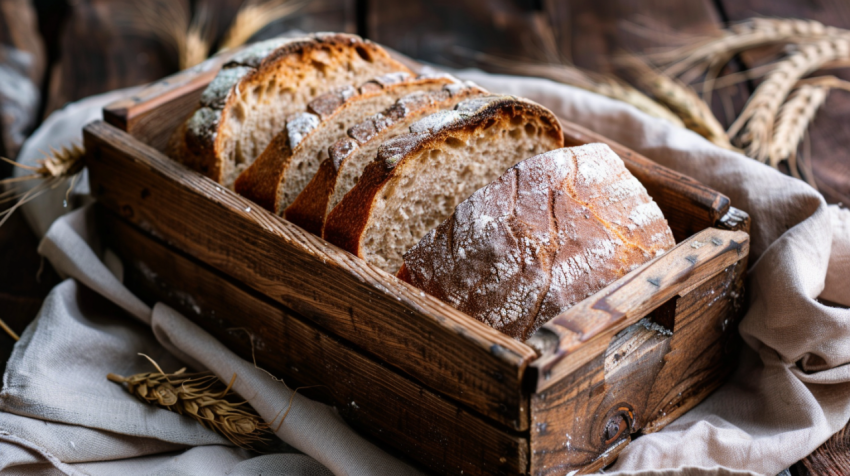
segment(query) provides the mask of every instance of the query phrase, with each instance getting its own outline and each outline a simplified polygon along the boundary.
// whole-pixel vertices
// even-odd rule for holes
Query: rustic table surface
[[[590,71],[617,72],[612,56],[623,51],[639,53],[680,43],[685,38],[715,33],[725,24],[756,16],[808,18],[841,28],[850,28],[850,1],[840,0],[507,0],[312,0],[296,14],[261,31],[260,38],[293,28],[355,32],[419,59],[455,66],[468,65],[469,52],[482,52],[520,58],[545,59],[542,34],[552,34],[560,57]],[[0,0],[0,67],[10,64],[40,97],[39,105],[29,106],[17,98],[0,95],[0,111],[14,111],[0,116],[0,156],[14,156],[27,132],[44,117],[67,102],[112,89],[146,83],[177,71],[177,55],[152,34],[115,25],[115,18],[129,3],[121,0]],[[34,318],[46,294],[60,279],[48,263],[42,262],[36,251],[37,240],[20,215],[14,215],[0,230],[0,315],[18,333]],[[850,133],[850,95],[840,92],[832,94],[810,129],[811,158],[816,184],[829,202],[850,205]],[[850,431],[846,428],[789,470],[795,475],[850,475]],[[743,106],[758,81],[750,81],[720,90],[713,97],[711,107],[722,123],[727,126]],[[193,9],[204,3],[218,13],[217,22],[224,25],[238,7],[241,0],[176,0]],[[757,65],[769,52],[753,52],[735,58],[726,69],[730,73]],[[14,341],[0,332],[0,370],[4,368]],[[12,48],[30,54],[31,62],[15,63]],[[828,73],[850,80],[847,70],[835,70]],[[0,166],[0,178],[10,174],[10,166]]]

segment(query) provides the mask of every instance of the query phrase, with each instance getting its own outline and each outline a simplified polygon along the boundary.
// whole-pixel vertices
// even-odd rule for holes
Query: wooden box
[[[604,141],[614,148],[664,211],[679,245],[552,320],[526,343],[519,343],[276,216],[164,156],[161,152],[172,130],[190,114],[218,66],[214,59],[202,68],[174,75],[104,109],[104,120],[87,125],[84,136],[92,192],[98,201],[98,223],[107,245],[123,259],[127,286],[146,300],[165,302],[181,311],[246,359],[256,358],[258,365],[285,379],[289,387],[310,386],[309,396],[335,404],[344,419],[379,445],[438,474],[557,474],[590,472],[611,463],[633,437],[658,430],[707,397],[733,370],[740,341],[736,329],[743,302],[743,281],[748,253],[748,217],[724,196],[574,124],[563,122],[568,145]]]

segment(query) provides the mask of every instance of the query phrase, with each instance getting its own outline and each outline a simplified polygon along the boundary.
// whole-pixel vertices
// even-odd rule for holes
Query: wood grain
[[[531,475],[565,474],[575,470],[582,474],[593,472],[613,462],[618,454],[633,438],[659,430],[701,401],[724,382],[733,369],[741,343],[736,328],[743,309],[743,282],[746,266],[746,257],[721,270],[703,283],[676,296],[645,318],[608,339],[607,349],[555,384],[532,397]]]
[[[92,193],[101,203],[160,239],[241,281],[349,341],[365,351],[395,365],[426,386],[460,402],[498,422],[518,431],[528,428],[527,402],[519,387],[527,363],[536,356],[533,350],[306,232],[165,157],[126,134],[100,121],[85,127],[84,134]]]
[[[706,228],[714,226],[728,213],[730,200],[726,196],[707,187],[690,177],[662,166],[616,142],[576,124],[560,119],[565,139],[565,146],[572,146],[595,142],[602,142],[607,144],[622,158],[627,168],[644,186],[649,194],[659,206],[667,220],[675,238],[679,242]]]
[[[107,245],[121,257],[125,267],[125,283],[133,293],[151,302],[162,301],[176,308],[246,360],[256,357],[257,365],[284,379],[289,387],[314,386],[313,393],[331,402],[346,420],[361,432],[442,474],[514,474],[525,472],[528,462],[528,442],[526,437],[499,429],[451,400],[444,398],[371,358],[365,356],[345,343],[321,330],[294,312],[146,235],[113,213],[98,206],[98,227]]]
[[[546,323],[527,341],[540,351],[541,355],[530,367],[527,373],[528,385],[539,393],[598,356],[613,335],[636,322],[675,296],[686,293],[723,269],[747,257],[749,252],[749,236],[746,232],[707,229],[691,237],[663,255],[645,264]]]

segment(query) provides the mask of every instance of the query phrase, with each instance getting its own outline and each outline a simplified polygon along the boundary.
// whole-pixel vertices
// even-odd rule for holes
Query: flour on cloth
[[[461,76],[496,92],[526,97],[547,106],[560,116],[607,136],[671,168],[691,176],[730,197],[733,205],[748,212],[753,220],[748,291],[750,307],[739,328],[747,344],[734,377],[701,404],[659,432],[637,438],[624,450],[607,474],[640,475],[775,475],[811,452],[850,420],[850,339],[850,310],[826,305],[817,299],[850,306],[850,212],[827,204],[812,188],[748,158],[714,146],[695,134],[643,114],[629,105],[550,81],[462,72]],[[88,210],[80,210],[55,222],[39,248],[61,273],[71,277],[51,291],[39,316],[25,331],[8,365],[0,398],[0,470],[24,474],[300,474],[410,474],[416,471],[359,437],[330,408],[296,395],[292,411],[277,435],[292,447],[291,452],[257,456],[236,448],[186,418],[138,402],[104,377],[107,372],[128,374],[152,370],[135,353],[148,352],[169,370],[185,364],[209,369],[226,380],[237,371],[237,389],[267,420],[288,403],[291,391],[235,355],[174,310],[159,303],[150,309],[121,285],[121,270],[97,244]],[[22,149],[21,161],[32,161],[38,149],[60,146],[79,134],[79,124],[98,114],[106,99],[95,96],[55,113]],[[61,199],[43,200],[26,209],[29,220],[40,234],[61,211]]]

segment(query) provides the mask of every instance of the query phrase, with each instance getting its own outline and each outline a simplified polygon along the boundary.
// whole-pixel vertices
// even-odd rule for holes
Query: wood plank
[[[135,94],[113,102],[104,107],[103,116],[106,122],[128,133],[142,142],[163,152],[173,131],[197,108],[202,92],[217,74],[223,64],[233,56],[234,52],[217,55],[194,67],[174,74],[151,84]]]
[[[526,366],[536,355],[533,349],[510,338],[289,223],[164,156],[104,122],[95,122],[85,127],[84,134],[92,193],[101,203],[157,237],[267,295],[382,360],[393,363],[431,389],[455,399],[486,416],[515,430],[525,430],[528,424],[527,403],[520,385]]]
[[[109,247],[121,257],[125,267],[125,283],[134,293],[151,302],[162,301],[176,308],[246,360],[255,356],[259,366],[284,379],[290,388],[318,385],[313,393],[331,400],[346,421],[363,433],[442,474],[516,474],[527,470],[527,438],[497,428],[457,404],[406,378],[319,329],[297,314],[169,247],[152,239],[113,213],[98,206],[98,225]]]
[[[681,241],[706,228],[714,226],[729,212],[729,198],[707,187],[690,177],[662,166],[616,142],[571,122],[561,119],[562,128],[564,132],[565,146],[572,146],[595,142],[607,143],[623,160],[627,168],[644,186],[649,194],[659,206],[667,220],[677,242]],[[744,212],[738,211],[738,217],[743,219]]]
[[[850,162],[846,161],[847,153],[850,148],[850,136],[846,132],[846,125],[850,120],[850,94],[843,91],[833,91],[809,128],[811,143],[811,163],[815,179],[820,191],[830,203],[842,203],[846,206],[850,206]],[[718,0],[730,22],[740,21],[753,17],[803,18],[820,21],[826,25],[850,29],[850,4],[844,0],[821,0],[817,2],[756,0]],[[743,62],[749,67],[764,61],[766,51],[752,51],[741,55]],[[815,72],[812,76],[827,74],[835,75],[845,80],[850,80],[850,72],[845,68]]]
[[[747,265],[744,258],[723,269],[702,284],[677,296],[647,317],[608,340],[607,348],[563,380],[532,397],[531,475],[564,474],[577,470],[581,475],[593,472],[613,462],[618,454],[634,437],[659,430],[697,404],[724,382],[734,369],[741,340],[737,332],[737,323],[743,308],[743,281]]]
[[[719,271],[747,257],[749,252],[749,236],[745,232],[707,229],[683,242],[663,255],[645,264],[544,324],[527,342],[538,349],[541,355],[530,367],[527,373],[529,387],[541,392],[594,359],[606,348],[611,337],[639,320],[675,296],[682,294],[707,280]]]

